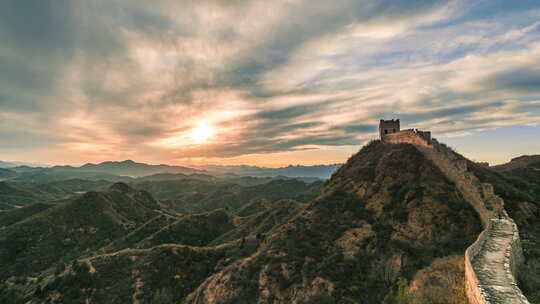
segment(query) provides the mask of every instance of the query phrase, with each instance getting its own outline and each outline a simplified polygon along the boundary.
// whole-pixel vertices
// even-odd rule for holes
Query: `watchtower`
[[[400,132],[400,121],[401,120],[397,119],[396,120],[392,119],[393,120],[380,120],[379,128],[380,138],[382,139],[384,135],[393,133]]]

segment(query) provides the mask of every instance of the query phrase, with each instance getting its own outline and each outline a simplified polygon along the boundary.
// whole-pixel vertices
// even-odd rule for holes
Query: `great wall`
[[[454,183],[465,199],[476,211],[484,228],[474,243],[465,250],[465,287],[468,300],[470,304],[530,304],[517,285],[517,278],[524,261],[518,229],[516,224],[504,209],[504,201],[494,193],[493,186],[487,183],[481,183],[477,177],[467,168],[467,160],[436,140],[431,138],[431,133],[412,129],[400,131],[400,124],[399,120],[381,121],[379,127],[380,138],[382,142],[395,144],[400,143],[411,143],[438,167],[445,176]]]

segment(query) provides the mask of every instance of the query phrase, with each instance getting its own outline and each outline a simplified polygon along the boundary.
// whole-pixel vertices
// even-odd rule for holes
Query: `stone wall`
[[[412,129],[407,129],[409,130],[405,130],[398,132],[389,134],[381,135],[381,139],[383,142],[396,144],[401,143],[409,143],[422,146],[429,147],[430,145],[429,141],[423,136],[416,131]]]
[[[421,152],[437,166],[446,177],[454,183],[465,199],[475,210],[479,216],[484,229],[489,226],[491,216],[491,211],[487,209],[481,194],[478,190],[481,184],[474,174],[468,171],[466,161],[458,158],[456,154],[448,148],[439,145],[435,143],[428,149],[424,146],[417,146]]]
[[[494,193],[492,184],[481,183],[473,173],[467,170],[467,162],[456,155],[451,149],[439,144],[434,140],[430,149],[423,144],[415,146],[422,152],[452,181],[454,182],[466,201],[468,201],[478,214],[482,222],[484,229],[473,244],[466,249],[465,256],[465,286],[469,303],[474,304],[515,303],[525,304],[529,303],[517,285],[516,279],[519,274],[519,270],[523,263],[523,255],[517,226],[504,210],[504,201]],[[485,249],[485,243],[501,231],[493,231],[492,222],[497,220],[500,214],[506,223],[510,222],[511,231],[505,239],[511,238],[500,259],[496,261],[491,260],[499,265],[503,265],[506,278],[502,285],[490,285],[489,280],[480,278],[473,264],[474,259]],[[497,298],[487,290],[502,289],[509,293]]]
[[[520,240],[519,231],[514,221],[510,219],[512,223],[513,228],[512,241],[506,249],[504,262],[505,270],[507,276],[515,293],[520,295],[522,303],[530,303],[523,294],[519,288],[517,284],[517,279],[519,276],[521,267],[522,267],[524,262],[524,258]]]
[[[470,304],[484,304],[488,303],[486,300],[484,291],[482,290],[481,285],[472,265],[472,261],[480,251],[489,236],[489,232],[490,226],[482,231],[475,242],[465,250],[465,282],[466,294]]]

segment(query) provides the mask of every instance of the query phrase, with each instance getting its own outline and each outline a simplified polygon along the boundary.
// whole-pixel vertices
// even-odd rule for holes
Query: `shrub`
[[[173,303],[173,296],[171,293],[171,292],[164,288],[161,288],[156,291],[153,296],[152,303],[159,304],[168,304]]]

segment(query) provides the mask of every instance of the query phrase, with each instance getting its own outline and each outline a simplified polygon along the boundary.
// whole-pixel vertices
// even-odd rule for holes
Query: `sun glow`
[[[210,137],[214,134],[214,130],[211,126],[204,124],[200,124],[202,125],[199,125],[191,131],[190,136],[193,141],[198,144],[201,144],[207,142]]]

